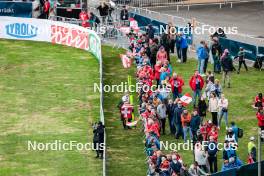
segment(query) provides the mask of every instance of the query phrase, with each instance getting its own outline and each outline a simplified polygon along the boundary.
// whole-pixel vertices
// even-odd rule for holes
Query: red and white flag
[[[128,68],[131,67],[132,62],[130,58],[126,55],[122,54],[120,54],[120,59],[121,57],[122,63],[124,68]]]
[[[188,105],[192,102],[192,98],[190,94],[188,93],[187,93],[181,97],[180,100],[182,102],[183,106],[187,106]]]

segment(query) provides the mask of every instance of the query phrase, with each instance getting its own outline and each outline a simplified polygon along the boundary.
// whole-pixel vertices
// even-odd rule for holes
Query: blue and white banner
[[[30,1],[29,3],[25,2],[6,2],[0,1],[0,16],[7,16],[20,17],[24,17],[31,18],[32,16],[32,4]]]

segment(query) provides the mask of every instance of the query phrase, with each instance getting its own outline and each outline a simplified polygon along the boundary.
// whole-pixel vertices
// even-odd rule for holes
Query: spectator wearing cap
[[[256,163],[256,146],[254,142],[255,141],[255,137],[253,135],[252,137],[251,135],[250,140],[248,144],[248,153],[249,159],[252,159],[254,163],[255,161]],[[252,161],[251,162],[252,164]]]
[[[233,66],[233,62],[229,53],[229,50],[227,49],[225,49],[223,55],[221,57],[221,62],[223,70],[223,87],[225,87],[225,83],[227,82],[228,86],[229,89],[231,86],[231,72],[232,72],[234,67]]]
[[[94,133],[93,142],[96,147],[96,149],[95,147],[97,155],[96,158],[99,158],[99,154],[101,159],[103,159],[103,153],[104,151],[102,147],[101,147],[104,142],[104,130],[105,126],[103,125],[101,121],[99,121],[98,124],[95,125],[93,132]]]
[[[227,131],[227,133],[225,137],[225,140],[232,143],[237,143],[236,138],[235,140],[235,135],[232,128],[228,128]]]
[[[246,64],[245,57],[245,52],[243,47],[240,47],[239,49],[238,56],[237,56],[239,61],[239,65],[237,73],[238,75],[240,72],[240,71],[242,64],[243,64],[247,72],[248,70],[248,68]]]
[[[193,76],[190,78],[189,83],[190,86],[193,91],[193,104],[194,108],[196,105],[196,98],[198,97],[199,100],[201,96],[201,92],[202,90],[204,85],[204,81],[202,77],[200,76],[198,71],[196,70]]]

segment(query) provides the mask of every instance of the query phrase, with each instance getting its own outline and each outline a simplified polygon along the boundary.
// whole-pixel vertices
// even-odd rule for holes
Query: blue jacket
[[[179,124],[181,124],[181,115],[184,109],[183,107],[179,108],[177,105],[175,109],[174,108],[174,112],[173,119],[174,123]]]
[[[197,48],[197,50],[196,51],[198,59],[199,60],[203,60],[207,58],[208,58],[208,53],[205,47],[201,45]]]
[[[232,128],[232,129],[235,135],[235,140],[238,141],[238,127],[235,125],[230,127]]]
[[[160,75],[160,84],[161,82],[161,81],[165,80],[167,76],[169,76],[168,72],[162,72]]]
[[[180,47],[181,49],[185,48],[189,48],[188,47],[187,39],[185,35],[184,34],[181,38],[180,43]]]
[[[190,126],[192,130],[193,131],[197,131],[199,129],[200,123],[200,116],[198,115],[194,116],[193,116],[190,122]]]
[[[175,43],[177,48],[181,46],[181,37],[177,35],[175,39]]]

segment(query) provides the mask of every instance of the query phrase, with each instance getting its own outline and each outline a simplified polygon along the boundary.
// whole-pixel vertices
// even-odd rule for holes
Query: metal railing
[[[262,1],[263,3],[263,0],[112,0],[116,3],[120,5],[128,5],[136,7],[143,7],[147,8],[154,7],[162,7],[181,6],[202,5],[209,5],[216,4],[220,6],[220,9],[223,4],[230,4],[231,8],[233,4],[234,3],[247,2],[258,1]]]

